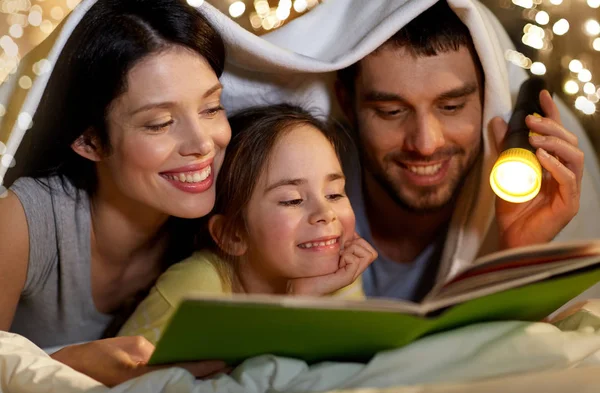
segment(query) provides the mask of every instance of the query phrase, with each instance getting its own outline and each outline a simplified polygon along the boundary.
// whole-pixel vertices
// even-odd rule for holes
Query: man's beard
[[[469,152],[469,156],[464,166],[455,173],[447,173],[451,177],[443,184],[434,186],[414,188],[411,190],[397,182],[389,175],[372,159],[365,154],[362,154],[363,167],[397,206],[409,212],[420,215],[425,215],[438,212],[455,203],[465,181],[479,154],[480,146]],[[407,152],[391,153],[384,157],[384,161],[391,162],[390,165],[395,165],[402,167],[399,162],[406,161],[433,162],[466,155],[465,150],[459,147],[449,147],[428,157],[424,157],[417,154]],[[409,195],[403,192],[403,188],[408,191]]]

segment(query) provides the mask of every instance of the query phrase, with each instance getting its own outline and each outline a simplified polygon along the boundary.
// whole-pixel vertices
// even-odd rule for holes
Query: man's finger
[[[542,90],[539,95],[540,103],[541,107],[544,112],[545,116],[553,120],[559,124],[563,124],[562,123],[559,110],[556,104],[547,90]]]
[[[579,189],[576,176],[573,172],[566,167],[557,159],[542,148],[539,148],[536,153],[542,167],[552,174],[552,177],[558,182],[560,193],[565,203],[573,206],[575,213],[579,206]]]
[[[553,136],[564,140],[570,144],[578,147],[578,137],[574,134],[552,119],[533,116],[531,115],[526,118],[526,123],[530,130],[538,134],[548,136]]]
[[[541,136],[534,136],[530,138],[532,146],[536,148],[541,148],[557,157],[575,176],[578,188],[580,187],[582,176],[583,178],[584,162],[584,154],[581,150],[561,139],[555,137]]]

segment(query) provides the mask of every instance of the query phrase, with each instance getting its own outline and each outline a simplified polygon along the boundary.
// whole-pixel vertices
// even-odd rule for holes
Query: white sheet
[[[348,391],[371,392],[386,390],[360,390],[394,387],[393,391],[408,392],[480,392],[484,391],[523,392],[539,391],[550,392],[586,392],[591,382],[600,370],[600,301],[596,301],[555,326],[546,323],[498,322],[475,325],[427,337],[403,348],[381,353],[367,364],[329,362],[309,366],[303,361],[266,355],[247,360],[230,375],[222,375],[213,380],[197,381],[186,370],[173,368],[150,373],[110,389],[103,387],[89,378],[55,361],[30,342],[17,335],[0,332],[0,392],[52,393],[109,392],[131,393],[154,392],[218,392],[239,393]]]

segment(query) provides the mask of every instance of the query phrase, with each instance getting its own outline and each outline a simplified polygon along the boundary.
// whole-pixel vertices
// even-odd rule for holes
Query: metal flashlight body
[[[547,88],[546,81],[539,77],[532,77],[521,85],[514,109],[508,124],[508,129],[502,144],[501,152],[490,174],[490,185],[497,196],[509,202],[516,203],[523,203],[535,198],[541,189],[542,177],[542,168],[535,153],[536,149],[532,147],[529,141],[530,131],[525,122],[526,117],[531,114],[539,116],[544,115],[539,100],[540,91]]]

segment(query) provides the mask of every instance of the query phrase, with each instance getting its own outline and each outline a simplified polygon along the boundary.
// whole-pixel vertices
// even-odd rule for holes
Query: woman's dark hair
[[[283,103],[274,105],[248,108],[235,114],[229,118],[232,132],[232,137],[227,149],[223,164],[218,176],[216,184],[216,199],[213,213],[224,215],[223,223],[216,237],[223,239],[231,239],[238,230],[247,228],[244,218],[245,211],[255,188],[257,181],[267,166],[272,150],[280,138],[297,126],[304,125],[312,126],[323,134],[331,143],[339,160],[341,150],[345,147],[347,142],[343,134],[326,122],[318,119],[308,111],[297,106]],[[207,247],[217,252],[225,259],[230,259],[226,253],[218,247],[216,243],[210,241],[211,237],[205,227],[198,237],[198,248]]]
[[[55,66],[33,119],[33,127],[28,132],[16,157],[17,167],[8,171],[7,188],[18,177],[26,176],[35,178],[42,182],[44,177],[59,176],[65,185],[65,179],[78,189],[93,194],[97,183],[95,163],[76,154],[70,146],[89,129],[103,152],[111,153],[107,130],[106,119],[111,102],[127,89],[126,78],[128,71],[147,56],[178,46],[193,51],[204,58],[219,78],[224,68],[225,48],[221,36],[199,12],[182,0],[99,0],[87,12],[71,34]]]

